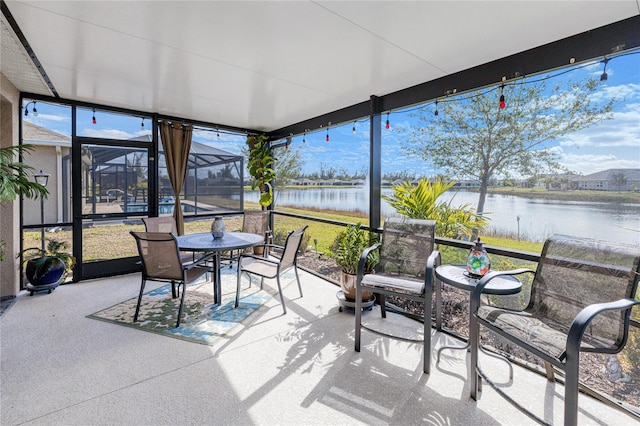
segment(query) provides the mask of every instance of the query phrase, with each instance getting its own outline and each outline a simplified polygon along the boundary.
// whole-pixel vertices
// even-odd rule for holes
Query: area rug
[[[169,284],[148,292],[143,295],[138,321],[134,323],[133,318],[137,302],[137,297],[125,301],[90,315],[88,317],[184,340],[208,345],[212,345],[220,338],[228,334],[254,312],[273,297],[265,291],[269,283],[265,283],[265,290],[260,290],[259,278],[253,277],[253,285],[249,286],[248,276],[244,275],[239,304],[238,308],[234,308],[236,283],[236,268],[225,268],[221,271],[222,283],[222,303],[218,306],[213,304],[213,284],[209,281],[203,280],[187,286],[181,323],[179,327],[175,327],[180,298],[172,299],[171,294],[171,285]]]

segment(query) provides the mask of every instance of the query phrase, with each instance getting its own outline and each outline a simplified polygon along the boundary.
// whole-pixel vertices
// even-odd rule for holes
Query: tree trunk
[[[479,196],[476,211],[477,215],[482,217],[484,212],[484,207],[487,193],[489,178],[488,174],[483,174],[481,178],[480,186],[479,191]],[[474,228],[472,234],[472,240],[476,240],[478,237],[479,230],[476,228]]]

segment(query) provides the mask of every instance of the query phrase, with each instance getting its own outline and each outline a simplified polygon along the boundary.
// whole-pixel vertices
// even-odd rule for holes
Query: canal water
[[[487,194],[485,210],[490,221],[490,226],[494,231],[515,236],[519,234],[522,239],[541,241],[555,233],[589,237],[640,245],[640,204],[550,200],[532,199],[513,195]],[[275,202],[277,206],[284,206],[368,212],[368,192],[364,187],[354,188],[327,188],[287,189],[276,191]],[[441,201],[451,201],[454,206],[465,204],[477,205],[478,193],[462,190],[455,192],[449,191],[441,197]],[[383,201],[381,209],[383,215],[393,215],[396,211]],[[257,191],[247,191],[244,200],[258,202]],[[391,188],[384,188],[382,194],[391,195]]]

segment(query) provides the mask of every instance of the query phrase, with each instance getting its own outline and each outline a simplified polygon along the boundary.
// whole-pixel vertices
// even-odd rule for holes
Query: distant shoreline
[[[570,190],[551,190],[527,188],[501,187],[489,187],[488,194],[494,194],[511,195],[534,199],[565,200],[572,201],[603,202],[630,203],[636,204],[640,204],[640,192],[620,191]],[[281,189],[288,189],[301,190],[325,188],[363,188],[363,186],[325,185],[301,186],[286,186]],[[465,191],[478,193],[478,188],[454,188],[453,191]]]

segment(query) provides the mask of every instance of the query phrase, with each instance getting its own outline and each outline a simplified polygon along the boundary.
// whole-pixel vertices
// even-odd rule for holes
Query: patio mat
[[[254,312],[273,297],[260,289],[259,278],[254,277],[253,284],[249,288],[248,279],[244,274],[239,304],[238,308],[234,308],[236,281],[236,272],[235,268],[225,268],[221,271],[222,283],[222,304],[213,306],[213,286],[211,281],[202,281],[187,286],[181,323],[179,327],[175,327],[180,299],[171,298],[171,285],[169,284],[148,292],[143,295],[138,322],[134,323],[133,318],[138,297],[127,300],[108,308],[89,315],[88,318],[96,319],[197,343],[212,345],[220,338],[228,334]],[[265,289],[271,285],[266,282]],[[287,278],[285,273],[282,278]]]

